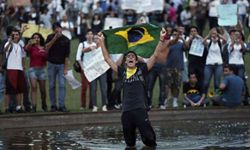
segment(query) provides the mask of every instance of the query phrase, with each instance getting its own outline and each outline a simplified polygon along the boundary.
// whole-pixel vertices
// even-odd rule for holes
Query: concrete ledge
[[[99,112],[95,113],[89,112],[81,112],[59,113],[35,113],[13,114],[4,114],[0,115],[0,129],[23,128],[34,128],[43,127],[62,126],[81,125],[116,124],[120,124],[120,120],[121,112],[119,111],[109,111],[107,112]],[[224,108],[216,107],[218,108],[190,108],[184,109],[180,108],[176,109],[158,110],[154,109],[149,112],[151,122],[173,121],[194,120],[206,120],[235,119],[246,120],[250,121],[250,107],[243,107],[234,109]]]

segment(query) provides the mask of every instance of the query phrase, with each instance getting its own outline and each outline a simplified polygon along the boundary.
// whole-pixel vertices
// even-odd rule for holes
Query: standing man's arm
[[[48,52],[57,39],[62,36],[62,34],[58,32],[59,33],[56,33],[52,39],[46,43],[45,48],[46,52]]]

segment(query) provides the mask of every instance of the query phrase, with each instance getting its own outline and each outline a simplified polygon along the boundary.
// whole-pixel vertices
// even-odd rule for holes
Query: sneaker
[[[84,107],[80,107],[81,112],[82,111],[86,109]]]
[[[102,108],[102,111],[107,111],[107,106],[105,104]]]
[[[24,110],[26,111],[24,112],[31,112],[32,110],[31,106],[25,106]]]
[[[31,109],[31,112],[36,112],[36,106],[34,104]]]
[[[47,105],[42,105],[42,110],[45,112],[49,111],[48,110]]]
[[[16,106],[16,113],[24,113],[24,111],[21,106]]]
[[[178,105],[177,100],[173,100],[173,106],[174,108],[178,107]]]
[[[208,105],[204,104],[203,103],[203,107],[206,107]]]
[[[165,105],[161,105],[160,104],[159,109],[164,110],[166,110],[166,106]]]
[[[185,109],[187,107],[185,103],[183,106]]]
[[[99,107],[93,106],[92,112],[97,112],[98,108]]]
[[[116,109],[121,109],[121,105],[119,104],[115,104],[114,107]]]
[[[164,101],[164,105],[167,109],[168,105],[168,101],[167,97]]]
[[[51,106],[51,112],[56,112],[57,110],[57,106]]]
[[[58,111],[61,112],[69,112],[69,109],[68,111],[64,105],[63,107],[59,107]]]

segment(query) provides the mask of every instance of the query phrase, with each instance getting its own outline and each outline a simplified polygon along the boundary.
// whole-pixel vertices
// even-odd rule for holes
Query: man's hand
[[[54,41],[55,40],[62,36],[62,33],[61,32],[57,32],[54,37]]]
[[[64,76],[66,76],[68,72],[68,70],[66,69],[64,69]]]

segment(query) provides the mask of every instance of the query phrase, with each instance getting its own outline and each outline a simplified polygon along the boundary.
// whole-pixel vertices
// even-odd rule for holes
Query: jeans
[[[99,81],[100,85],[101,92],[102,104],[102,105],[106,105],[107,103],[107,74],[105,73],[103,74],[96,79],[91,82],[90,85],[90,98],[92,102],[93,106],[97,106],[97,97],[96,93],[97,89],[97,81]]]
[[[165,100],[164,93],[164,74],[162,68],[157,67],[153,67],[150,71],[147,77],[147,79],[148,85],[147,83],[148,96],[149,100],[148,105],[152,105],[153,90],[157,77],[159,77],[159,89],[160,87],[159,93],[160,91],[159,96],[159,105],[164,105],[164,98]]]
[[[215,90],[218,89],[219,89],[219,85],[221,80],[221,78],[223,71],[223,66],[221,65],[206,65],[204,71],[204,89],[206,94],[208,91],[209,84],[211,80],[212,75],[214,75],[214,86]]]
[[[65,86],[64,69],[64,64],[55,64],[48,62],[48,70],[49,88],[49,94],[50,98],[51,106],[56,106],[56,79],[58,79],[58,89],[59,87],[58,94],[59,94],[58,97],[59,107],[61,107],[61,108],[65,106],[65,97],[66,91]]]
[[[5,75],[2,73],[0,73],[0,103],[3,101],[5,88]]]
[[[235,74],[242,78],[244,81],[245,79],[245,69],[244,64],[240,65],[241,64],[237,65],[239,64],[232,64],[231,63],[232,67],[233,65],[236,70]]]

